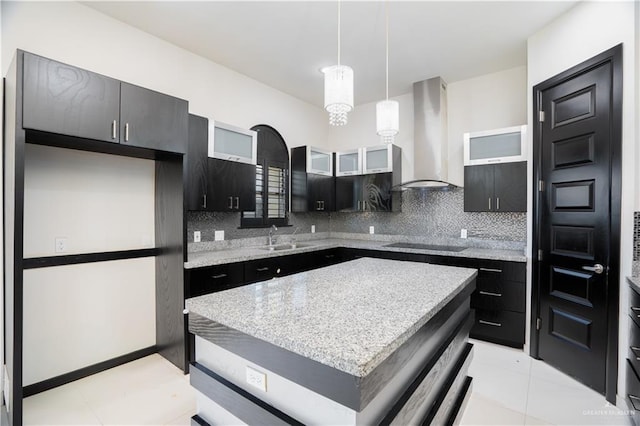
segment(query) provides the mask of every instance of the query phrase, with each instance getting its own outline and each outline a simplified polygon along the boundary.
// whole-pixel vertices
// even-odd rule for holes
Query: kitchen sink
[[[259,249],[263,250],[272,251],[277,251],[292,250],[300,248],[310,247],[314,245],[313,244],[309,244],[297,243],[294,244],[288,243],[285,244],[269,245],[259,247]]]
[[[444,251],[459,252],[467,249],[467,247],[461,246],[436,245],[432,244],[413,243],[402,242],[386,244],[384,247],[401,248],[416,249],[429,250]]]

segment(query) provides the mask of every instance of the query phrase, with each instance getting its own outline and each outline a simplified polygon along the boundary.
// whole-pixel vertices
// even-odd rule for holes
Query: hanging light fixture
[[[385,3],[385,21],[386,43],[386,100],[378,102],[376,105],[376,124],[377,134],[380,135],[383,142],[389,144],[393,143],[395,135],[399,132],[399,104],[397,101],[389,100],[388,80],[389,58],[389,47],[388,0]]]
[[[324,74],[324,104],[325,108],[329,113],[329,121],[331,125],[340,126],[347,124],[347,113],[353,109],[354,103],[353,98],[354,77],[352,68],[345,65],[341,65],[340,58],[341,49],[340,46],[340,27],[341,23],[340,4],[338,0],[338,64],[321,69]]]

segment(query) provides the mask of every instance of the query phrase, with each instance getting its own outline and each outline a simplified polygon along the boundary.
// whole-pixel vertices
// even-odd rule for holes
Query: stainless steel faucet
[[[276,238],[274,237],[273,233],[279,229],[274,225],[272,225],[269,231],[268,238],[268,245],[271,246],[276,242]]]

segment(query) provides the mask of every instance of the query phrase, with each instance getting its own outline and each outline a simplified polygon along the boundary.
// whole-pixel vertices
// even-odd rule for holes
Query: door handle
[[[604,266],[600,264],[596,264],[593,266],[582,266],[582,269],[588,271],[594,272],[597,274],[602,274],[603,271],[604,273]]]

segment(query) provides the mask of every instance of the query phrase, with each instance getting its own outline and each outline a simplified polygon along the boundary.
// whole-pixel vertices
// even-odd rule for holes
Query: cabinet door
[[[186,209],[194,211],[199,210],[212,210],[212,201],[207,193],[208,155],[207,157],[208,129],[208,120],[205,118],[189,114],[189,118],[188,139],[187,152],[184,158],[185,184],[185,199]]]
[[[334,211],[335,207],[335,182],[333,176],[325,176],[314,174],[307,174],[307,189],[309,198],[308,199],[309,204],[308,207],[309,211]]]
[[[35,55],[24,53],[23,125],[24,129],[31,129],[71,136],[110,142],[118,142],[117,122],[119,118],[120,100],[120,82],[110,78]]]
[[[120,121],[121,143],[139,147],[178,153],[185,153],[188,135],[188,103],[183,100],[137,86],[121,82],[121,108]]]
[[[211,208],[215,211],[248,211],[255,210],[256,204],[256,191],[255,187],[256,177],[256,169],[254,165],[224,160],[208,158],[208,203],[211,202]]]
[[[514,212],[526,212],[527,206],[527,162],[512,162],[494,165],[494,184],[495,206],[495,211]]]
[[[188,273],[187,290],[185,296],[186,298],[199,296],[232,288],[241,284],[244,280],[244,268],[242,263],[233,263],[231,264],[226,264],[209,267],[186,270]]]
[[[479,212],[494,211],[495,207],[495,201],[493,200],[494,188],[494,172],[493,165],[479,165],[475,166],[464,166],[464,212]]]
[[[376,173],[362,176],[362,188],[363,210],[370,211],[392,211],[392,195],[391,191],[392,181],[392,173]]]
[[[362,210],[362,190],[361,188],[362,176],[343,176],[335,178],[335,210],[341,212],[353,212]]]

